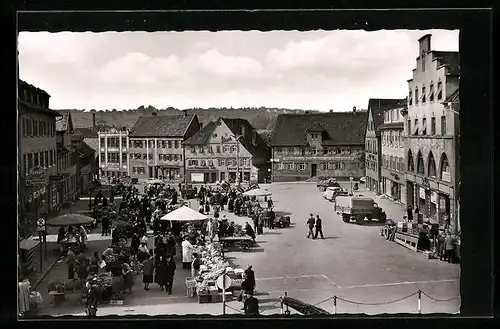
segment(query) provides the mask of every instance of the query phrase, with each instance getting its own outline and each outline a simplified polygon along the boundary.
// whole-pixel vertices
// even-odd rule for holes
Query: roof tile
[[[138,119],[131,130],[129,137],[184,137],[184,136],[189,125],[195,116],[195,115],[186,116],[184,115],[168,115],[164,116],[143,116]]]

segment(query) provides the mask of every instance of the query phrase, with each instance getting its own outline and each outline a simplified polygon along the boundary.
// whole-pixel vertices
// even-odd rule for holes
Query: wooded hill
[[[157,116],[180,115],[182,111],[172,107],[164,109],[157,109],[152,106],[142,106],[136,109],[118,111],[117,109],[100,111],[92,110],[70,110],[73,122],[74,128],[88,128],[92,127],[92,114],[96,113],[96,128],[101,131],[113,127],[119,129],[124,127],[130,129],[132,128],[138,118],[142,116],[149,116],[156,112]],[[295,110],[286,109],[259,107],[261,108],[208,108],[210,109],[195,108],[186,110],[188,115],[196,114],[201,123],[206,124],[207,122],[214,121],[220,117],[231,118],[240,118],[247,119],[257,131],[269,131],[273,129],[277,116],[283,113],[302,113],[305,111],[294,109]]]

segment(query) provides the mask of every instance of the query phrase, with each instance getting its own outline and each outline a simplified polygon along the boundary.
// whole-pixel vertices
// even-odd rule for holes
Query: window
[[[411,120],[407,120],[407,135],[411,135]]]
[[[300,165],[299,169],[302,170],[306,170],[306,163],[300,163]]]
[[[213,160],[209,159],[211,160],[207,160],[207,162],[208,166],[212,167],[214,165]]]
[[[417,174],[419,174],[424,175],[425,173],[424,168],[424,164],[423,157],[420,151],[417,156]]]
[[[216,153],[221,153],[221,147],[220,146],[216,146]]]
[[[126,138],[122,138],[122,147],[126,148],[127,146],[127,142]]]
[[[143,154],[142,157],[142,159],[146,160],[147,158],[147,154]]]
[[[148,154],[148,160],[153,160],[153,154]]]
[[[437,85],[437,99],[440,100],[442,99],[442,83],[440,80]]]
[[[38,166],[39,164],[39,154],[40,153],[36,152],[34,154],[34,166]]]
[[[221,166],[225,166],[226,165],[225,160],[226,159],[219,159],[218,161],[218,165]]]
[[[188,160],[188,166],[197,166],[198,162],[197,160]]]
[[[426,118],[423,118],[422,121],[422,135],[426,135],[427,124],[426,123]]]
[[[414,161],[413,156],[411,151],[412,150],[408,151],[407,164],[408,171],[413,172],[414,172]]]
[[[287,166],[288,168],[286,169],[290,170],[294,170],[294,164],[292,163],[288,163]]]
[[[435,135],[436,133],[436,121],[435,117],[431,117],[431,135]]]
[[[431,82],[429,89],[429,101],[432,102],[434,101],[434,86]]]
[[[100,141],[100,145],[101,147],[105,147],[105,138],[102,138],[101,136]]]
[[[440,170],[440,176],[441,180],[448,182],[452,182],[451,181],[450,169],[446,154],[444,152],[441,157]]]
[[[231,148],[231,152],[230,150],[231,153],[236,152],[236,146],[232,145]]]
[[[101,153],[101,159],[100,157],[101,163],[105,163],[105,153]]]
[[[203,146],[199,146],[199,153],[204,153],[204,147]]]
[[[417,105],[419,100],[419,95],[418,88],[416,88],[415,91],[415,105]]]
[[[428,176],[431,177],[435,178],[436,176],[436,167],[434,158],[432,152],[429,153],[428,162]]]
[[[414,135],[418,135],[418,119],[415,119]]]
[[[407,105],[412,106],[413,99],[412,96],[412,92],[410,89],[408,96],[408,100],[409,104]]]
[[[447,131],[446,122],[446,116],[441,116],[441,135],[446,135],[446,129]]]
[[[33,120],[33,135],[34,137],[38,137],[38,122],[37,120]]]
[[[425,103],[426,101],[426,87],[424,87],[426,86],[422,87],[422,103]]]
[[[311,139],[315,139],[314,140],[319,138],[319,134],[315,133],[311,133]]]
[[[169,140],[168,143],[168,148],[172,148],[172,141]]]
[[[176,140],[174,143],[175,144],[175,148],[179,148],[179,141]]]
[[[208,146],[208,152],[210,153],[214,153],[213,150],[213,146],[209,145],[211,146]]]
[[[48,150],[44,152],[45,166],[45,167],[49,167],[50,165],[49,156],[49,152]]]

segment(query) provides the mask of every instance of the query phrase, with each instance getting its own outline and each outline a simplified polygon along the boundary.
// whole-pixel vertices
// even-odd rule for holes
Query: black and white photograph
[[[18,319],[70,315],[97,318],[113,315],[240,315],[244,316],[366,314],[460,314],[461,231],[460,204],[460,68],[459,29],[446,29],[240,31],[18,32],[18,79],[17,83],[18,125]]]

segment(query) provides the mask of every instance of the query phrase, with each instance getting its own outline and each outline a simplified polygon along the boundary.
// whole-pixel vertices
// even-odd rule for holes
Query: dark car
[[[275,227],[282,228],[290,227],[291,221],[289,216],[277,216],[274,223]]]
[[[337,180],[333,178],[328,178],[330,179],[323,180],[318,182],[317,185],[318,189],[322,192],[326,190],[329,187],[341,187]]]
[[[189,184],[182,186],[181,194],[184,199],[191,199],[196,198],[197,194],[197,189],[191,185]]]

